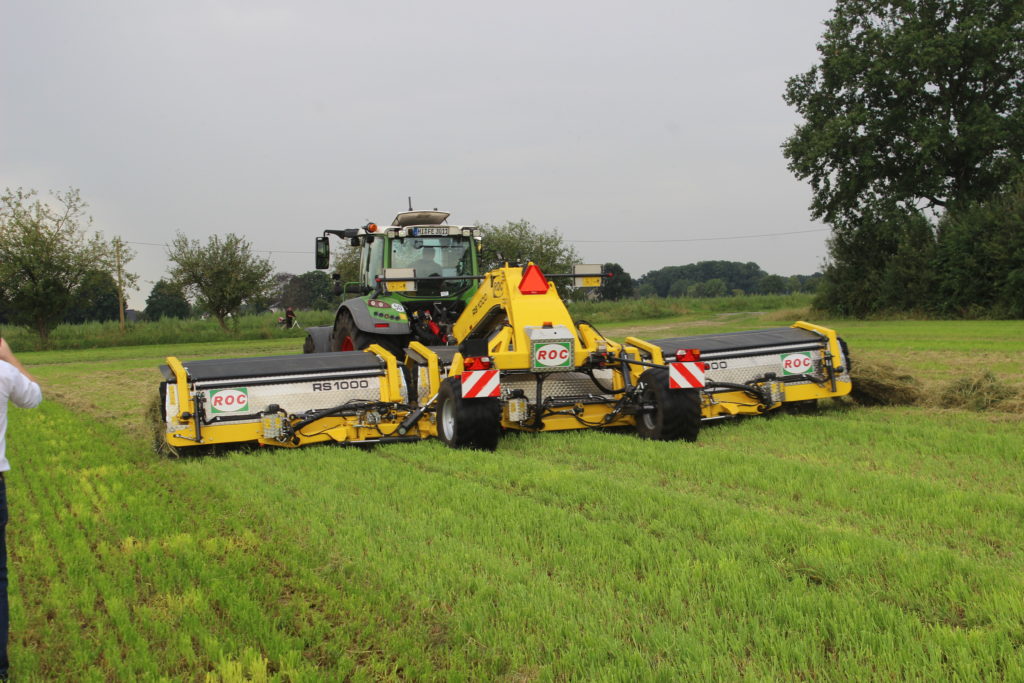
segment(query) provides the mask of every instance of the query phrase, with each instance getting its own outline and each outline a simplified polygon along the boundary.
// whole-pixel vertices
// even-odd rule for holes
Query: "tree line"
[[[125,292],[136,287],[139,278],[126,268],[135,255],[120,237],[107,241],[97,232],[87,232],[93,221],[86,213],[87,205],[75,189],[53,194],[51,201],[43,201],[34,190],[6,190],[0,199],[0,323],[23,325],[35,330],[45,343],[56,324],[121,319],[124,331]],[[317,269],[299,274],[275,272],[270,261],[256,254],[247,240],[235,234],[215,235],[203,242],[178,233],[167,248],[168,274],[153,284],[142,317],[152,320],[210,315],[226,330],[230,316],[270,309],[324,310],[338,306],[332,278]],[[596,296],[607,301],[636,296],[723,296],[732,294],[811,291],[820,276],[781,277],[767,274],[754,263],[711,261],[653,270],[635,281],[616,263],[605,264],[605,270],[614,276],[604,281]],[[482,272],[504,264],[534,262],[546,273],[568,273],[582,259],[556,230],[541,230],[524,219],[499,225],[482,224],[483,241],[478,255]],[[335,272],[342,282],[357,279],[359,250],[345,245],[335,255]],[[559,287],[565,296],[582,296],[564,283]]]

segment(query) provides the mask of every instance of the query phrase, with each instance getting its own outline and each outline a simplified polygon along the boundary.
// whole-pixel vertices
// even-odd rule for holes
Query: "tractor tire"
[[[330,326],[318,326],[314,327],[306,328],[307,334],[303,347],[303,353],[321,353],[331,351],[331,335],[334,329]]]
[[[461,380],[457,378],[447,378],[441,384],[438,401],[437,416],[438,437],[447,445],[456,448],[469,448],[492,451],[496,449],[501,433],[501,406],[498,398],[479,398],[463,399],[461,391]]]
[[[404,360],[404,336],[382,335],[365,332],[358,329],[351,315],[346,311],[342,311],[336,319],[333,331],[331,346],[333,351],[343,351],[362,350],[373,344],[378,344],[393,354],[400,363]]]
[[[645,371],[640,377],[640,381],[643,385],[641,400],[644,404],[654,404],[654,412],[645,412],[637,416],[637,433],[644,438],[664,441],[683,440],[692,442],[697,439],[701,423],[701,402],[699,389],[669,389],[668,370],[663,368],[652,368]]]

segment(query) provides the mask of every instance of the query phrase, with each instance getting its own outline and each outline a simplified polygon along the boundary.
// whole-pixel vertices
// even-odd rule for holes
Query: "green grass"
[[[127,325],[125,333],[121,332],[117,321],[94,322],[72,325],[59,325],[51,332],[47,349],[68,350],[160,344],[176,344],[185,339],[195,343],[208,342],[297,338],[300,346],[306,334],[303,327],[332,324],[334,311],[301,311],[298,315],[300,327],[287,330],[276,326],[278,315],[272,313],[242,316],[228,320],[228,331],[224,331],[214,319],[192,319],[184,320],[165,318],[155,321],[142,321]],[[4,326],[3,335],[16,351],[43,350],[44,346],[36,332],[22,327]]]
[[[829,403],[818,416],[761,418],[705,428],[696,444],[645,443],[629,432],[510,435],[495,453],[448,450],[437,442],[358,449],[263,450],[202,459],[159,460],[146,448],[141,407],[155,389],[161,356],[208,357],[295,351],[286,340],[25,354],[53,401],[34,411],[12,410],[9,436],[13,629],[11,650],[15,674],[25,680],[610,680],[765,679],[884,680],[1021,680],[1024,670],[1024,439],[1020,414],[925,408],[861,408]],[[963,346],[1019,369],[1024,324],[940,323],[915,324],[869,323],[836,326],[860,353],[937,366],[935,377],[960,373]],[[745,316],[650,323],[661,337],[664,323],[698,331],[725,331],[752,321]]]

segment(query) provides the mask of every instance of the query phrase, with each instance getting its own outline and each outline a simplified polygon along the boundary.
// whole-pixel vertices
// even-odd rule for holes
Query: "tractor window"
[[[364,268],[363,279],[365,284],[373,286],[374,280],[377,276],[383,276],[383,272],[384,268],[383,264],[384,248],[383,250],[384,240],[377,240],[371,241],[367,239],[367,244],[364,248]]]
[[[424,237],[392,240],[391,246],[391,268],[415,268],[417,277],[443,276],[450,277],[471,274],[471,241],[464,238],[452,237]]]

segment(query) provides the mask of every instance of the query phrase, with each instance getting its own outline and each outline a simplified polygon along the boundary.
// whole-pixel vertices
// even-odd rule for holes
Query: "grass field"
[[[1024,680],[1024,417],[1011,403],[986,413],[947,409],[939,403],[899,408],[864,408],[837,401],[814,416],[762,418],[706,428],[696,444],[657,444],[620,432],[507,436],[495,453],[447,450],[436,442],[358,449],[264,450],[203,459],[161,460],[151,453],[143,414],[160,378],[154,367],[170,352],[188,359],[297,351],[294,338],[23,354],[51,399],[35,411],[12,410],[9,436],[13,631],[10,654],[19,680],[509,680],[817,679],[822,680]],[[947,382],[988,369],[1019,394],[1024,385],[1024,322],[906,322],[834,322],[860,360],[889,363],[918,377],[926,393],[938,396]],[[796,310],[764,313],[737,311],[654,321],[607,321],[605,334],[657,337],[778,325]]]

